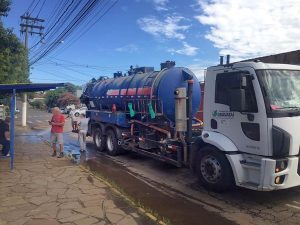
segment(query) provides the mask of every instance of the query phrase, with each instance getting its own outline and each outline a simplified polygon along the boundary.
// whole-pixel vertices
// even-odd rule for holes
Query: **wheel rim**
[[[221,178],[221,165],[217,159],[213,156],[210,155],[206,156],[201,160],[201,173],[203,177],[207,182],[212,183],[217,183]]]
[[[107,147],[108,151],[113,151],[113,143],[111,135],[108,135],[107,140]]]
[[[98,132],[97,132],[95,140],[96,141],[96,145],[99,149],[101,147],[102,143],[101,134]]]

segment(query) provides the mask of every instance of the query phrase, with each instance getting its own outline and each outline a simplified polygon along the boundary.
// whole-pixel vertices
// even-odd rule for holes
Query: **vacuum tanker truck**
[[[87,84],[80,100],[88,107],[87,115],[90,119],[88,133],[93,137],[96,148],[100,151],[106,151],[110,155],[115,156],[125,151],[129,151],[148,156],[180,167],[185,166],[194,170],[203,186],[210,190],[219,191],[227,190],[235,185],[255,190],[266,191],[289,188],[300,184],[300,169],[299,156],[300,138],[299,134],[300,120],[300,66],[280,64],[266,64],[258,61],[230,63],[223,64],[222,59],[219,65],[207,68],[205,83],[204,97],[201,98],[201,92],[199,83],[193,72],[186,68],[180,67],[175,67],[175,63],[168,61],[161,64],[161,71],[155,71],[153,67],[131,68],[126,76],[119,72],[114,74],[114,78],[108,78],[102,77]],[[195,117],[202,99],[203,99],[203,123]]]

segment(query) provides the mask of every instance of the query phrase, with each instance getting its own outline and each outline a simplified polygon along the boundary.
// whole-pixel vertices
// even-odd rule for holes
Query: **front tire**
[[[234,185],[234,178],[231,167],[224,153],[221,152],[217,149],[213,147],[207,146],[200,150],[197,157],[197,164],[196,171],[201,184],[207,189],[217,192],[222,192],[227,191],[232,189]]]
[[[112,130],[108,130],[107,135],[106,141],[106,145],[107,153],[112,156],[115,156],[119,154],[121,149],[119,145],[118,144],[118,140],[116,135],[114,131]]]
[[[103,151],[104,151],[106,146],[105,139],[103,135],[103,133],[101,129],[102,128],[96,128],[96,129],[93,135],[93,140],[97,150],[102,152]]]

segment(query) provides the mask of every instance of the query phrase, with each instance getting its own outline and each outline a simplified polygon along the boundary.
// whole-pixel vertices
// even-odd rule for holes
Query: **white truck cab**
[[[300,66],[281,64],[267,64],[260,62],[239,62],[237,63],[209,67],[206,72],[204,99],[204,126],[202,134],[202,139],[205,144],[224,153],[231,167],[236,185],[256,190],[268,191],[278,189],[283,189],[300,185],[300,166],[299,162],[300,134]],[[214,182],[218,177],[217,173],[222,170],[214,158],[206,157],[201,168],[212,168],[214,172],[201,178],[209,182]]]

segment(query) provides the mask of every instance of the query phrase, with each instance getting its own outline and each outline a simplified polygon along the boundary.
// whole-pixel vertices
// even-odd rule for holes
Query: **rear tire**
[[[115,156],[119,154],[121,150],[121,148],[118,144],[118,140],[116,135],[114,131],[112,130],[108,130],[107,135],[106,141],[106,145],[107,153],[112,156]]]
[[[106,144],[105,139],[103,135],[103,133],[101,129],[102,128],[96,128],[94,133],[93,136],[93,140],[97,150],[102,152],[103,151],[105,150]]]
[[[219,150],[215,148],[210,146],[206,146],[198,152],[197,159],[196,172],[201,183],[206,189],[211,190],[217,192],[224,192],[230,190],[234,187],[234,178],[232,170],[229,162],[226,157],[224,153],[220,152]]]

